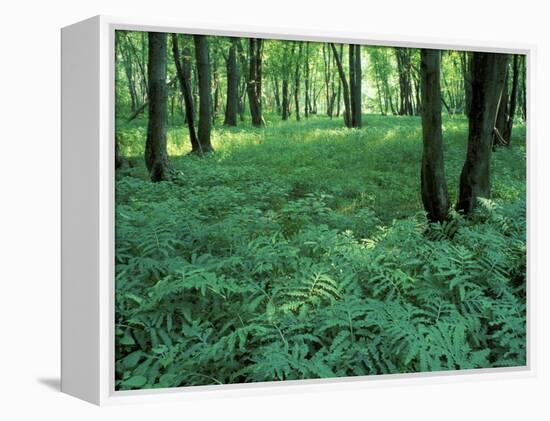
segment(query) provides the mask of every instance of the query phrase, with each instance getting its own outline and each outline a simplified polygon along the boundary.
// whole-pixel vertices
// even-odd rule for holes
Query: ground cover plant
[[[204,49],[204,40],[191,44],[191,37],[176,39],[161,82],[169,94],[161,98],[162,129],[151,127],[154,77],[151,73],[152,41],[145,33],[118,33],[117,102],[116,239],[115,349],[116,386],[119,390],[518,366],[526,365],[526,165],[525,120],[519,117],[509,132],[491,130],[490,195],[477,195],[473,209],[454,208],[465,192],[464,170],[472,144],[472,117],[465,116],[465,88],[441,88],[440,117],[443,174],[437,179],[444,184],[449,204],[439,221],[426,200],[426,144],[426,119],[430,96],[414,97],[414,75],[428,77],[429,57],[408,53],[410,79],[411,93],[401,86],[403,51],[363,47],[368,61],[354,47],[347,64],[340,46],[293,43],[287,54],[281,45],[257,47],[257,43],[210,37],[209,74],[219,87],[206,86],[211,101],[221,95],[219,111],[191,110],[198,119],[197,143],[193,145],[189,109],[168,112],[171,98],[183,104],[186,86],[178,84],[177,61]],[[244,75],[243,97],[255,102],[250,82],[258,53],[265,59],[264,75],[272,71],[292,88],[303,86],[296,103],[278,109],[274,100],[275,84],[259,95],[265,105],[259,116],[250,104],[234,124],[228,124],[229,96],[230,64],[233,53]],[[344,97],[338,114],[330,103],[341,73],[350,74],[350,99],[361,80],[380,88],[365,92],[346,118]],[[507,94],[521,105],[520,59],[508,60]],[[307,105],[315,74],[328,99],[314,110]],[[450,55],[442,66],[448,87],[461,75]],[[275,56],[288,61],[290,68],[301,60],[309,65],[294,73],[277,67]],[[399,115],[399,102],[387,105],[392,92],[402,99],[405,112]],[[333,68],[327,73],[322,60],[330,51]],[[200,91],[201,82],[191,78],[187,89]],[[199,55],[188,63],[199,69],[205,58]],[[209,120],[207,144],[204,133],[204,118]],[[138,112],[140,94],[147,107]],[[361,64],[367,71],[362,79]],[[191,95],[195,105],[202,103]]]

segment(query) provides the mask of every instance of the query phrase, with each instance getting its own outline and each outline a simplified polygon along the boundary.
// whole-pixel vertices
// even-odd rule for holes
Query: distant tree
[[[151,32],[148,35],[149,50],[148,55],[148,96],[149,100],[148,107],[149,112],[146,144],[145,149],[145,161],[151,180],[155,182],[168,179],[168,162],[166,133],[167,117],[167,87],[166,83],[167,71],[167,63],[166,50],[167,39],[165,33]]]
[[[508,56],[504,54],[475,52],[472,57],[472,100],[470,112],[467,154],[460,178],[459,196],[456,209],[468,215],[475,208],[479,197],[490,198],[490,164],[492,141],[498,105],[505,81]]]
[[[191,62],[190,58],[191,54],[189,47],[185,46],[183,50],[183,59],[181,58],[179,49],[178,36],[177,34],[171,34],[173,55],[176,71],[185,105],[185,114],[189,132],[191,147],[192,145],[192,153],[200,153],[201,149],[195,128],[194,117],[195,114],[193,100],[193,96],[191,86]]]
[[[441,109],[440,66],[440,50],[421,49],[421,88],[423,147],[421,174],[421,197],[429,222],[442,222],[448,218],[449,201],[445,175],[443,152],[443,143],[441,121]]]
[[[231,126],[237,126],[237,118],[239,103],[239,86],[240,76],[237,61],[237,45],[239,42],[239,38],[231,38],[230,42],[231,42],[227,59],[227,93],[224,125]]]
[[[395,48],[395,53],[398,67],[399,83],[400,94],[399,113],[401,115],[414,115],[412,95],[411,72],[411,54],[412,50],[409,48],[403,48]]]
[[[214,151],[211,142],[212,112],[211,83],[211,68],[210,63],[207,37],[203,35],[194,35],[195,53],[198,78],[199,106],[199,119],[198,136],[200,151],[202,154]]]

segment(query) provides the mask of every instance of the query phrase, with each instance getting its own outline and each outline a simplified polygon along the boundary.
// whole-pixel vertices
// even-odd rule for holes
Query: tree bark
[[[148,32],[149,50],[148,55],[149,59],[148,64],[148,83],[149,113],[146,144],[145,149],[145,161],[151,180],[156,182],[168,179],[168,162],[166,133],[167,117],[167,87],[166,83],[167,69],[167,60],[166,56],[167,40],[166,33]]]
[[[505,145],[506,141],[503,135],[505,130],[506,123],[508,112],[509,99],[508,94],[508,90],[509,70],[507,65],[505,80],[501,95],[500,96],[495,125],[493,137],[493,146],[496,146],[500,144]]]
[[[203,35],[194,35],[195,53],[198,77],[199,99],[199,118],[198,137],[201,154],[212,152],[213,148],[211,143],[212,110],[211,87],[211,68],[210,64],[207,38]]]
[[[346,127],[352,127],[350,102],[350,97],[349,88],[347,80],[345,73],[343,69],[342,62],[334,43],[330,43],[337,65],[338,71],[340,78],[342,86],[343,93],[344,107],[344,122]]]
[[[495,124],[496,115],[499,101],[505,81],[508,56],[504,54],[488,53],[481,53],[475,52],[472,57],[472,100],[469,123],[469,128],[467,154],[460,178],[459,196],[456,209],[465,214],[470,214],[477,205],[479,197],[489,198],[491,193],[490,182],[490,164],[492,140]]]
[[[224,125],[231,126],[237,126],[237,118],[239,102],[239,83],[240,77],[237,64],[237,48],[238,38],[231,38],[231,43],[227,60],[227,100],[225,114]]]
[[[190,52],[188,47],[183,48],[183,60],[181,59],[177,34],[171,34],[172,42],[172,48],[176,70],[176,71],[185,105],[185,114],[189,132],[190,141],[192,148],[192,153],[200,153],[201,149],[195,128],[194,117],[195,113],[194,110],[193,97],[190,83],[191,75],[191,71]]]
[[[430,222],[442,222],[448,218],[449,200],[445,176],[443,152],[443,142],[441,122],[441,106],[440,69],[440,50],[421,49],[421,91],[422,113],[423,149],[421,173],[421,193],[423,205],[427,213],[427,217]]]
[[[298,51],[296,59],[295,75],[294,80],[294,87],[295,109],[295,115],[296,121],[300,121],[300,105],[299,101],[300,95],[300,70],[302,50],[302,45],[301,41],[298,45]]]
[[[250,38],[249,41],[249,78],[247,86],[250,112],[251,112],[252,125],[256,127],[262,127],[264,124],[262,113],[261,94],[262,54],[262,39]]]
[[[355,60],[354,64],[355,72],[355,92],[354,90],[355,110],[354,127],[358,128],[362,128],[362,80],[361,57],[361,49],[360,45],[355,45],[355,51],[354,56]]]
[[[507,119],[503,135],[504,139],[506,142],[506,146],[510,146],[511,141],[511,137],[513,126],[516,110],[517,97],[519,76],[519,55],[515,54],[513,60],[513,69],[512,84],[512,88],[511,92]]]
[[[472,61],[471,57],[471,53],[466,52],[462,52],[461,56],[462,70],[463,74],[464,94],[464,114],[468,117],[470,116],[471,100],[472,93],[471,78],[471,65]]]
[[[349,61],[348,65],[349,71],[349,78],[350,100],[351,126],[352,127],[356,127],[356,87],[355,64],[355,45],[350,43],[348,47],[349,55]]]
[[[309,116],[309,42],[306,42],[305,63],[305,81],[304,85],[305,91],[305,96],[304,113],[306,120]]]

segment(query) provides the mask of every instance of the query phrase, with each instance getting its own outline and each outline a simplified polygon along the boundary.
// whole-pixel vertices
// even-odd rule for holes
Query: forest
[[[527,64],[525,55],[378,46],[117,30],[115,44],[115,352],[116,390],[123,390],[522,366],[526,365],[526,184]]]

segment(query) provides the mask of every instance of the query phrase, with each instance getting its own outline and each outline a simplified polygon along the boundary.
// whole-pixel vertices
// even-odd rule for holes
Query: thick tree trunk
[[[510,100],[507,119],[506,124],[504,130],[503,136],[507,146],[509,146],[511,142],[511,138],[514,120],[516,111],[517,95],[518,90],[519,70],[519,55],[515,54],[513,60],[513,67],[512,88],[510,96]]]
[[[190,52],[188,47],[183,48],[183,60],[181,59],[179,49],[178,38],[177,34],[171,34],[172,42],[172,48],[176,70],[176,71],[185,105],[185,113],[193,153],[200,153],[201,148],[196,133],[194,119],[194,111],[193,98],[190,79],[191,79],[191,71]]]
[[[239,83],[240,77],[237,64],[237,48],[238,38],[231,38],[231,43],[227,60],[227,98],[225,114],[224,125],[231,126],[237,126],[237,118],[239,102]]]
[[[441,122],[441,102],[440,75],[440,50],[421,49],[421,91],[422,113],[423,148],[421,175],[421,192],[422,200],[429,222],[441,222],[447,219],[449,206],[448,193],[445,176],[443,150],[443,142]]]
[[[490,164],[492,140],[495,124],[496,115],[499,101],[505,81],[508,56],[504,54],[488,53],[473,53],[472,60],[472,100],[469,124],[468,145],[467,154],[460,178],[459,198],[456,209],[468,215],[475,208],[479,197],[490,198]]]
[[[249,102],[249,106],[251,114],[252,125],[256,127],[262,127],[264,124],[262,113],[261,96],[261,89],[262,57],[261,59],[262,51],[262,39],[250,38],[249,41],[249,78],[247,87]]]
[[[145,150],[145,161],[151,180],[155,182],[168,179],[168,158],[166,145],[167,103],[167,87],[166,83],[167,71],[167,59],[166,57],[167,41],[165,33],[150,32],[148,36],[149,45],[148,78],[149,117]]]
[[[202,35],[194,35],[195,53],[198,77],[199,99],[199,118],[198,137],[201,153],[208,153],[213,151],[211,143],[212,110],[211,87],[211,69],[209,57],[208,42],[206,36]]]
[[[350,97],[349,88],[346,76],[343,67],[341,59],[335,47],[334,43],[330,43],[337,65],[338,71],[340,78],[343,90],[344,110],[344,122],[346,127],[352,127],[350,101]]]

